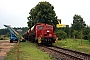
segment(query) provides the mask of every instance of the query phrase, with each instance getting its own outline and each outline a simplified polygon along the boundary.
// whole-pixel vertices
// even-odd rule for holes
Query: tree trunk
[[[74,40],[76,40],[75,35],[74,36]]]

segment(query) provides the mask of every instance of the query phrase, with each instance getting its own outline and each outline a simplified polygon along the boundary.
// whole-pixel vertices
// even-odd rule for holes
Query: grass
[[[20,48],[19,56],[19,60],[51,60],[51,56],[50,56],[44,52],[40,51],[42,50],[35,48],[37,47],[36,44],[33,44],[29,42],[20,42],[20,46],[19,50]],[[81,40],[79,39],[74,40],[72,39],[68,39],[64,40],[58,41],[58,44],[54,44],[54,45],[62,47],[67,48],[74,50],[83,52],[88,53],[90,54],[90,42],[86,40],[82,40],[82,45],[80,44]],[[5,59],[6,60],[17,60],[17,45],[15,45],[15,46],[8,54]]]
[[[0,36],[0,40],[9,40],[9,38],[7,37]]]
[[[81,41],[80,39],[72,40],[74,39],[68,39],[64,40],[58,41],[58,44],[56,45],[56,44],[54,45],[59,46],[62,47],[67,48],[78,51],[83,52],[90,54],[90,42],[86,40],[82,40],[82,45],[81,43],[80,45]]]
[[[29,42],[22,42],[21,41],[20,46],[19,50],[20,48],[19,56],[19,60],[51,60],[49,55],[36,48],[36,45]],[[16,53],[17,49],[17,46],[15,46],[8,54],[6,58],[4,59],[7,60],[17,60],[17,51]]]

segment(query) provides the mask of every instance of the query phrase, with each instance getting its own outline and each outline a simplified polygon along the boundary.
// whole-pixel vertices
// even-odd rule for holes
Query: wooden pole
[[[19,49],[20,43],[18,39],[17,48],[17,60],[19,60]]]

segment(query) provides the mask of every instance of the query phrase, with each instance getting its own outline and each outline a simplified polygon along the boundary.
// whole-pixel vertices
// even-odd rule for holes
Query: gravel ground
[[[4,60],[5,56],[7,56],[7,51],[8,53],[11,49],[12,48],[13,48],[16,43],[10,43],[9,40],[0,40],[0,60]]]

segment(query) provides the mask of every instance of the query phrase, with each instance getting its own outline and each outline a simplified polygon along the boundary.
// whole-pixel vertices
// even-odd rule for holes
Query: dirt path
[[[0,60],[4,60],[5,56],[7,56],[7,51],[8,53],[11,49],[12,48],[13,48],[16,43],[10,43],[9,40],[0,40]]]

